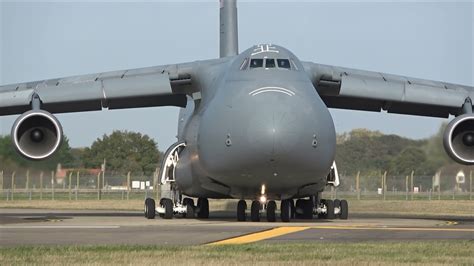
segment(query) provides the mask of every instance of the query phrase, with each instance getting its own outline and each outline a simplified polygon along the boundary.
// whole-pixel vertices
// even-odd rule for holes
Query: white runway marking
[[[43,226],[39,225],[33,226],[26,226],[12,225],[10,226],[6,225],[8,226],[0,226],[0,229],[113,229],[120,228],[120,226],[110,226],[90,225],[91,226],[83,225],[67,225],[59,226],[61,225],[47,226]]]

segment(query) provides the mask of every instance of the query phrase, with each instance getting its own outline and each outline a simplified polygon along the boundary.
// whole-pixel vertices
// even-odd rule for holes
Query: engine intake
[[[11,136],[15,147],[20,154],[25,157],[32,160],[40,160],[48,158],[56,152],[62,141],[62,128],[58,120],[53,115],[46,111],[42,110],[32,110],[21,115],[15,122],[12,128]]]
[[[445,131],[443,139],[444,146],[446,151],[450,157],[461,164],[470,165],[474,164],[474,114],[464,114],[456,118],[449,123]]]

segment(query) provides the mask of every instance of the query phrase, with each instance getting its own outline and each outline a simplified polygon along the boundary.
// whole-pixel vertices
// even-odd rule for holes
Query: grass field
[[[242,265],[256,264],[267,265],[316,265],[321,264],[342,265],[368,265],[381,264],[385,265],[406,264],[433,265],[449,264],[454,265],[470,265],[474,264],[472,253],[474,249],[474,241],[420,241],[418,242],[386,242],[382,245],[378,242],[348,243],[303,243],[234,245],[212,246],[98,246],[30,247],[0,248],[0,265],[26,264],[71,265],[77,264],[120,265],[157,265]]]
[[[458,216],[474,216],[474,201],[464,200],[434,200],[430,201],[424,200],[407,201],[359,200],[349,200],[350,209],[350,213],[357,214],[367,213],[372,214],[417,215],[421,216],[428,215],[437,216],[441,215]],[[142,210],[143,206],[143,199],[134,199],[132,200],[71,200],[35,200],[31,201],[27,200],[0,201],[0,208],[29,208],[52,209],[114,210]],[[220,210],[228,210],[235,211],[237,200],[210,200],[210,212]]]

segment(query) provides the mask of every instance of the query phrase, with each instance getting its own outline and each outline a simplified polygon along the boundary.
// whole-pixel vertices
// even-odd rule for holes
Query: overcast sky
[[[53,78],[65,76],[208,59],[218,57],[218,0],[209,2],[87,3],[0,2],[0,84],[5,84]],[[291,50],[302,60],[443,81],[473,86],[473,44],[474,4],[470,2],[440,2],[384,3],[351,1],[353,3],[329,2],[294,2],[288,3],[272,2],[258,3],[240,2],[238,6],[239,16],[239,46],[241,51],[254,44],[267,42],[282,45]],[[57,115],[73,147],[90,145],[96,138],[115,129],[125,129],[145,133],[156,139],[162,151],[175,141],[178,107],[159,107],[142,109],[66,114]],[[425,138],[435,133],[444,119],[429,118],[353,111],[331,110],[337,131],[342,132],[362,127],[414,138]],[[11,126],[16,116],[0,117],[0,134],[9,134]]]

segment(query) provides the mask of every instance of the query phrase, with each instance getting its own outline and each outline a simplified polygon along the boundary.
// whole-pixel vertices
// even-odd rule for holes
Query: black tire
[[[338,199],[335,199],[334,202],[334,206],[335,210],[336,208],[340,208],[340,202],[342,202]],[[340,216],[340,211],[336,216],[335,214],[335,218],[339,218]]]
[[[297,201],[296,199],[295,211],[295,215],[293,216],[297,219],[301,219],[304,218],[304,199],[299,199]]]
[[[341,210],[340,219],[348,219],[349,210],[348,209],[348,202],[345,200],[341,200],[340,202],[340,206]]]
[[[286,199],[281,201],[280,212],[281,221],[284,222],[290,222],[291,216],[291,200]]]
[[[325,200],[326,208],[327,206],[327,211],[326,218],[329,219],[335,219],[334,206],[334,201],[330,200]]]
[[[295,204],[293,199],[288,199],[290,205],[291,217],[289,218],[295,218],[296,213],[296,209]]]
[[[197,214],[198,218],[206,219],[209,218],[209,203],[207,198],[198,198],[198,210],[199,210]]]
[[[186,212],[184,216],[186,218],[191,218],[189,219],[195,218],[194,210],[194,206],[191,204],[185,205],[186,207]]]
[[[310,199],[303,201],[303,218],[306,219],[312,219],[313,217],[313,211],[314,205],[312,200]]]
[[[185,206],[190,205],[194,207],[194,200],[190,198],[184,198],[182,201],[182,205]]]
[[[251,208],[251,221],[255,222],[259,222],[260,220],[260,211],[261,205],[259,201],[252,201]]]
[[[239,200],[237,206],[237,220],[240,221],[246,221],[246,213],[247,205],[245,201],[246,200]]]
[[[162,217],[165,219],[172,219],[173,215],[173,205],[174,205],[172,200],[168,198],[164,198],[160,200],[161,204],[161,205],[165,210],[165,212]]]
[[[318,213],[318,219],[324,219],[326,218],[326,214],[324,213]],[[320,200],[320,204],[321,204],[325,205],[325,201],[326,200],[322,199]]]
[[[154,219],[156,214],[155,207],[155,201],[151,198],[147,198],[145,201],[145,217],[148,219]]]
[[[272,200],[267,203],[267,221],[270,222],[275,222],[276,220],[276,206],[277,208],[275,201]]]
[[[144,207],[144,217],[147,218],[147,202],[148,202],[150,198],[146,198],[145,200]]]

